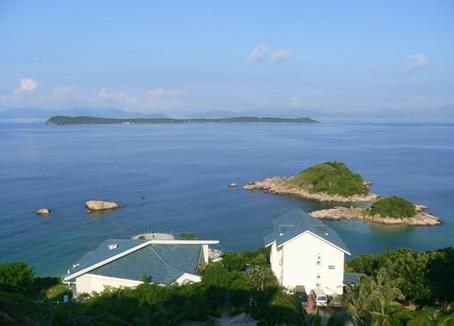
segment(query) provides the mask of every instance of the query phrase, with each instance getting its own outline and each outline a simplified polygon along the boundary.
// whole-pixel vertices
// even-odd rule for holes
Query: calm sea
[[[332,222],[328,223],[339,233],[354,255],[369,252],[380,252],[390,248],[407,247],[420,250],[454,246],[454,124],[403,124],[391,123],[373,124],[323,123],[318,125],[276,124],[113,125],[99,126],[46,126],[41,123],[22,123],[0,122],[0,261],[24,260],[32,265],[39,275],[57,275],[63,273],[71,263],[109,237],[129,237],[138,233],[154,231],[169,232],[192,232],[205,239],[219,239],[224,250],[253,249],[263,244],[263,236],[270,232],[272,218],[296,207],[309,211],[319,208],[321,204],[283,196],[227,188],[230,182],[241,184],[271,176],[285,176],[292,175],[314,163],[332,160],[342,161],[373,182],[373,191],[382,194],[398,194],[430,207],[430,211],[445,220],[441,226],[416,228],[376,226],[357,222]],[[86,213],[84,202],[89,199],[113,200],[128,206],[113,212],[95,215]],[[41,207],[50,207],[55,211],[49,217],[36,217],[34,210]]]

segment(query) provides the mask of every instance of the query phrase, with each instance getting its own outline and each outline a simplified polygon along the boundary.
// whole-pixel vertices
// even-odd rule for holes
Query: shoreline
[[[402,218],[384,217],[377,215],[370,216],[368,215],[363,215],[363,208],[354,207],[354,208],[342,207],[338,206],[333,208],[319,210],[309,213],[312,217],[323,220],[356,220],[370,223],[388,225],[424,226],[433,226],[442,224],[442,220],[440,218],[420,210],[415,216],[408,218]]]
[[[379,197],[377,194],[371,193],[364,195],[357,195],[347,196],[333,195],[325,193],[311,193],[306,190],[291,184],[288,182],[286,177],[271,177],[273,178],[268,178],[262,181],[256,181],[244,185],[243,189],[248,191],[259,190],[272,193],[280,194],[291,195],[305,199],[326,202],[349,203],[364,203],[376,201]]]

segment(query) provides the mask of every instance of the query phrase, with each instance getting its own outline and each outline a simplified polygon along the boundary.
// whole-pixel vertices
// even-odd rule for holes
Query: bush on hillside
[[[409,201],[403,198],[395,196],[391,196],[380,199],[372,204],[370,208],[366,210],[366,213],[370,215],[379,215],[384,217],[401,218],[408,218],[412,217],[417,214],[415,205]]]
[[[362,176],[351,171],[344,163],[336,162],[326,162],[324,163],[317,164],[301,172],[297,175],[291,178],[290,182],[307,190],[313,193],[321,192],[333,195],[349,196],[359,194],[359,195],[368,193],[368,189]]]

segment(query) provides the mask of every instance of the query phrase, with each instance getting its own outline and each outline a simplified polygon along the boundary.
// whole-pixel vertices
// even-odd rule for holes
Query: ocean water
[[[309,211],[321,208],[322,204],[284,196],[228,188],[228,183],[235,182],[239,185],[271,176],[290,176],[315,163],[331,160],[343,161],[373,183],[372,191],[382,195],[393,194],[405,196],[417,203],[428,205],[431,212],[445,220],[441,226],[412,228],[370,225],[360,222],[327,222],[339,233],[354,255],[401,247],[425,250],[454,245],[454,124],[342,123],[322,123],[318,125],[290,124],[233,124],[46,126],[42,123],[22,123],[0,122],[0,262],[22,260],[31,264],[39,275],[58,275],[63,273],[71,263],[109,237],[127,237],[144,232],[192,232],[205,239],[219,239],[224,251],[253,249],[263,244],[263,236],[270,232],[272,218],[296,207]],[[88,214],[83,203],[90,199],[113,200],[128,206],[122,209],[102,214]],[[33,212],[39,207],[50,207],[54,212],[48,217],[38,217]]]

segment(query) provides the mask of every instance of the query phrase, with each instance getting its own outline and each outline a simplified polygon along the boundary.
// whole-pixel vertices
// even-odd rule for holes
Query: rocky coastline
[[[243,186],[243,190],[258,190],[272,193],[290,195],[299,197],[305,199],[327,202],[348,203],[364,203],[376,201],[379,197],[377,194],[371,193],[364,195],[341,196],[324,193],[312,193],[300,187],[291,184],[286,177],[274,177],[272,178],[268,178],[262,181],[251,182]]]
[[[356,220],[371,223],[390,225],[426,226],[434,226],[442,223],[441,219],[428,213],[421,209],[417,213],[415,216],[408,218],[401,218],[385,217],[378,215],[371,216],[369,215],[363,214],[364,209],[356,207],[338,207],[311,212],[310,215],[317,219],[336,220]]]

